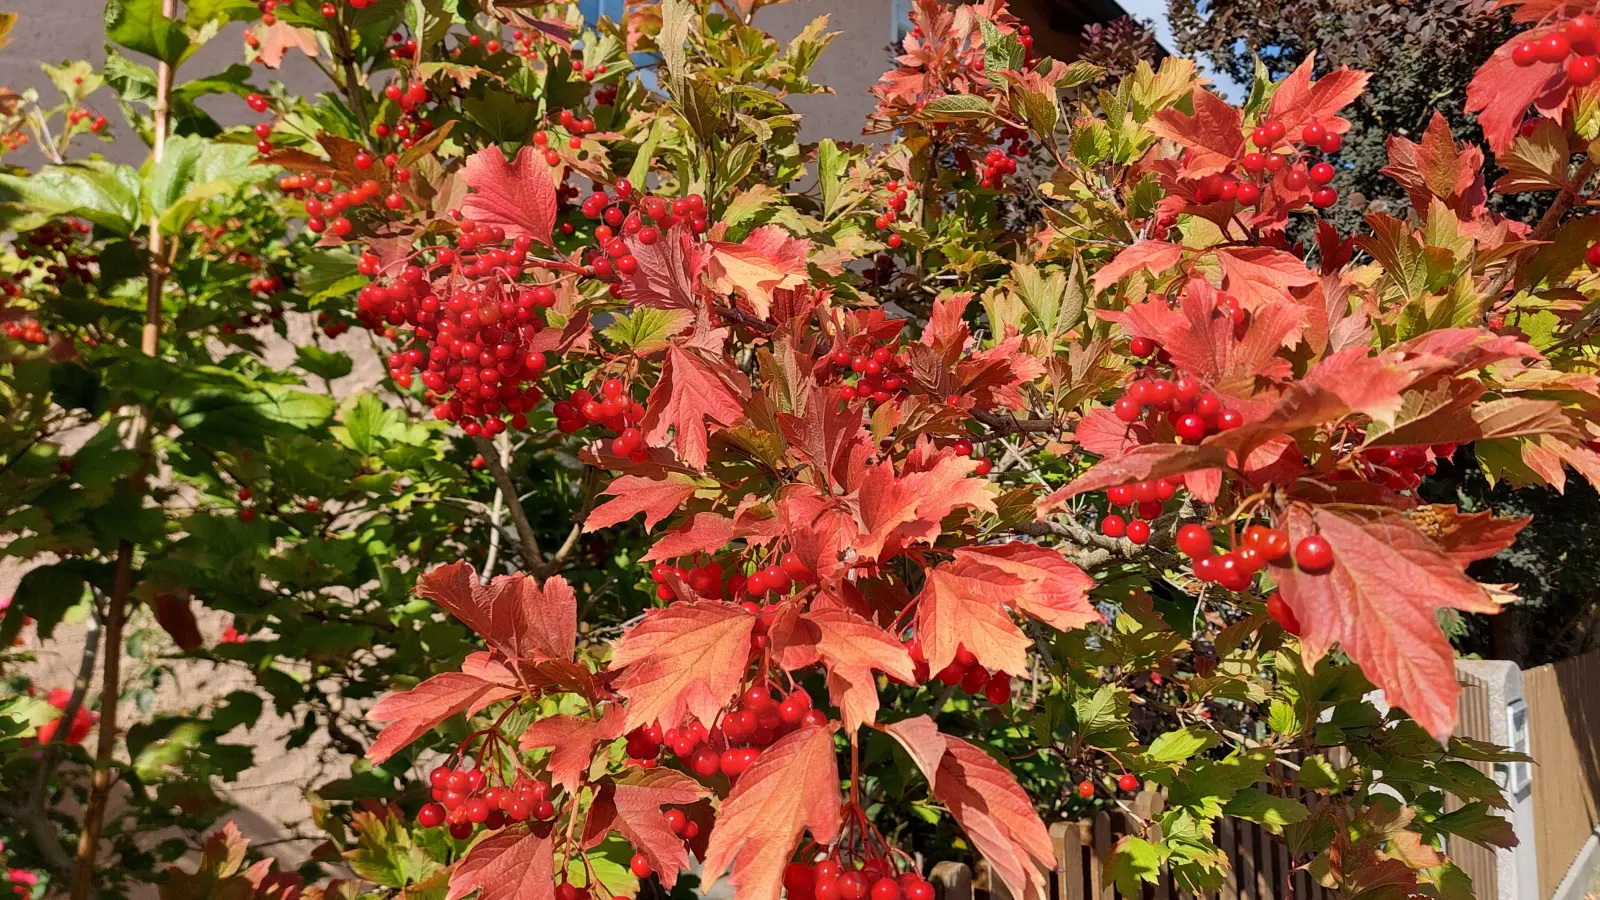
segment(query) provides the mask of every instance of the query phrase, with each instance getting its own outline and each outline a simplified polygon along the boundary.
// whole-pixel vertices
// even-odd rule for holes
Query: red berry
[[[1573,85],[1584,86],[1593,83],[1600,74],[1600,60],[1590,56],[1574,56],[1568,60],[1566,70],[1567,78]]]
[[[417,823],[423,828],[433,828],[443,824],[446,817],[446,812],[442,805],[436,802],[430,802],[421,807],[417,815]]]
[[[1011,684],[1010,677],[1002,673],[997,672],[989,681],[984,690],[985,699],[995,706],[1003,706],[1010,702],[1011,694]]]
[[[1333,562],[1333,550],[1328,541],[1319,535],[1310,535],[1300,540],[1294,551],[1296,563],[1300,568],[1310,571],[1319,571],[1327,569]]]
[[[1118,785],[1119,789],[1125,792],[1131,792],[1137,790],[1140,783],[1138,778],[1134,775],[1130,773],[1123,773],[1118,780]]]
[[[637,853],[631,859],[629,868],[633,875],[637,878],[643,879],[652,874],[653,870],[649,861],[643,854]]]
[[[1151,535],[1151,530],[1148,522],[1142,519],[1137,519],[1128,523],[1127,528],[1127,539],[1137,545],[1143,545],[1148,541]]]
[[[1177,532],[1176,543],[1180,551],[1192,558],[1199,558],[1213,555],[1213,539],[1211,533],[1201,525],[1191,523],[1182,526]]]
[[[1102,520],[1101,527],[1102,532],[1106,537],[1119,538],[1124,537],[1127,532],[1127,524],[1122,516],[1112,514],[1107,516]]]
[[[1301,133],[1301,139],[1303,143],[1313,146],[1317,145],[1322,139],[1326,133],[1322,125],[1316,122],[1312,122],[1304,126]]]
[[[1157,344],[1152,340],[1146,337],[1139,336],[1131,339],[1129,343],[1129,351],[1132,356],[1139,358],[1145,358],[1155,353],[1158,348]]]
[[[1131,423],[1137,420],[1141,416],[1142,406],[1131,397],[1125,396],[1118,399],[1113,406],[1113,413],[1121,421]],[[1600,263],[1593,264],[1600,268]]]
[[[1545,36],[1536,43],[1536,52],[1538,60],[1548,63],[1561,63],[1571,54],[1571,43],[1567,37],[1558,33],[1553,33]]]
[[[900,900],[900,888],[894,879],[885,877],[874,882],[870,890],[870,900]]]
[[[1333,205],[1337,200],[1337,192],[1334,188],[1328,187],[1320,187],[1315,190],[1312,195],[1312,203],[1319,208],[1326,208]]]
[[[1086,780],[1079,783],[1077,787],[1077,791],[1080,797],[1087,799],[1092,798],[1095,794],[1095,786],[1089,781]]]
[[[1325,162],[1321,162],[1314,165],[1310,170],[1309,176],[1312,183],[1318,185],[1325,185],[1329,183],[1334,179],[1336,172],[1334,168],[1331,164]]]

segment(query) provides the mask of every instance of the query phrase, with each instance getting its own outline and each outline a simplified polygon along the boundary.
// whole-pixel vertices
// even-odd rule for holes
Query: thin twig
[[[502,462],[498,450],[490,439],[478,435],[475,441],[505,500],[518,536],[519,552],[525,567],[531,570],[542,569],[543,556],[540,550],[537,538],[506,467]]]

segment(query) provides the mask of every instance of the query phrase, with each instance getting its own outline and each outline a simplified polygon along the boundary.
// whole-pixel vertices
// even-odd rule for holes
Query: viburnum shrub
[[[191,161],[186,189],[99,163],[4,179],[18,213],[48,227],[49,271],[27,273],[27,314],[52,349],[7,345],[37,396],[82,397],[85,376],[43,366],[124,347],[104,398],[14,429],[32,496],[12,521],[37,533],[13,553],[75,556],[45,571],[88,598],[88,616],[138,601],[182,651],[246,664],[275,699],[363,757],[316,805],[356,874],[391,893],[446,889],[448,898],[584,900],[725,877],[749,900],[930,900],[928,860],[969,853],[1020,899],[1045,898],[1054,855],[1044,822],[1118,804],[1145,787],[1164,794],[1162,811],[1112,847],[1108,877],[1134,895],[1166,865],[1187,891],[1213,892],[1229,874],[1214,834],[1223,816],[1262,823],[1319,883],[1353,895],[1385,885],[1441,898],[1470,889],[1444,843],[1514,844],[1497,785],[1472,765],[1524,757],[1452,735],[1459,689],[1445,627],[1513,600],[1512,586],[1478,584],[1465,568],[1511,546],[1525,521],[1419,500],[1422,480],[1467,453],[1495,480],[1563,487],[1568,469],[1600,482],[1600,384],[1590,370],[1594,170],[1593,9],[1547,1],[1503,4],[1530,27],[1486,62],[1468,97],[1505,177],[1485,185],[1482,149],[1457,142],[1438,116],[1420,138],[1390,137],[1388,172],[1412,200],[1405,217],[1372,211],[1358,235],[1328,225],[1346,120],[1369,74],[1306,64],[1229,105],[1178,58],[1139,67],[1113,90],[1062,100],[1103,73],[1033,54],[1031,35],[1000,0],[957,6],[922,0],[865,128],[884,144],[802,143],[789,95],[823,91],[809,76],[829,36],[821,19],[782,45],[751,23],[754,7],[665,0],[586,27],[573,8],[268,1],[243,12],[251,57],[274,68],[290,49],[326,51],[337,90],[318,105],[223,78],[258,122],[209,143],[196,125],[171,140]],[[34,510],[88,499],[71,460],[26,449],[91,421],[101,426],[94,477],[119,485],[127,517],[191,501],[146,483],[160,459],[204,496],[179,535],[145,522],[104,546]],[[248,330],[330,337],[357,327],[386,363],[386,391],[345,404],[287,385],[349,372],[314,342],[283,375]],[[196,327],[134,357],[131,284],[72,288],[94,248],[101,278],[122,252],[145,264],[138,285]],[[115,701],[103,701],[93,783],[76,863],[87,896],[110,775],[158,778],[130,732],[128,765],[116,763]],[[235,831],[206,844],[217,877],[265,890]],[[205,718],[191,758],[228,759],[215,740],[247,716],[228,705]],[[1553,193],[1535,224],[1491,212],[1493,193]],[[207,650],[188,605],[193,598],[244,619]],[[109,423],[123,405],[141,410],[130,452]],[[130,204],[104,205],[73,178],[124,187]],[[209,265],[236,279],[227,293],[164,292],[210,284]],[[40,752],[49,776],[60,747],[18,726]],[[15,608],[40,616],[40,577]],[[304,659],[313,677],[284,675],[277,661]],[[1285,237],[1298,219],[1316,236],[1308,247]],[[180,392],[174,415],[151,384]],[[122,29],[155,56],[171,49]]]

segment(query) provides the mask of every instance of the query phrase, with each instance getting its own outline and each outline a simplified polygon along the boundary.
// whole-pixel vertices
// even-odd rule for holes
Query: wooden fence
[[[1457,677],[1461,690],[1458,700],[1458,714],[1455,732],[1457,736],[1484,741],[1492,741],[1487,683],[1477,677],[1458,670]],[[1496,851],[1465,840],[1450,841],[1446,850],[1459,867],[1471,878],[1476,894],[1479,898],[1496,896],[1498,881]],[[1451,794],[1446,799],[1446,812],[1454,811],[1464,805]],[[1490,763],[1470,763],[1485,774],[1492,774]]]
[[[1532,781],[1535,845],[1540,896],[1551,897],[1600,819],[1600,650],[1586,655],[1523,671],[1524,694],[1529,716],[1529,749],[1537,765]]]

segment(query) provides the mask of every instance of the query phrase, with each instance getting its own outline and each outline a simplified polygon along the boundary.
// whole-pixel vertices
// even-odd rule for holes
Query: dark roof
[[[1080,34],[1085,26],[1093,24],[1102,24],[1130,15],[1117,0],[1044,0],[1044,5],[1049,9],[1052,28],[1074,35]],[[1162,57],[1170,55],[1170,51],[1157,38],[1156,47]]]

